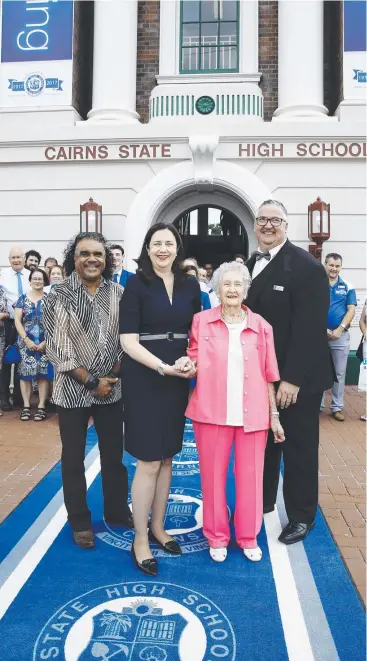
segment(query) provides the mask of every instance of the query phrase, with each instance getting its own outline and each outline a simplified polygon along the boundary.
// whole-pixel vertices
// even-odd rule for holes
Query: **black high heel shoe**
[[[166,552],[170,554],[178,556],[182,555],[182,550],[180,546],[176,540],[169,541],[165,544],[161,543],[154,535],[150,526],[148,532],[148,537],[149,541],[158,545]]]
[[[136,566],[140,571],[147,575],[156,576],[158,572],[158,565],[157,560],[153,558],[144,559],[141,564],[137,559],[134,547],[134,543],[132,543],[131,550],[132,555]]]

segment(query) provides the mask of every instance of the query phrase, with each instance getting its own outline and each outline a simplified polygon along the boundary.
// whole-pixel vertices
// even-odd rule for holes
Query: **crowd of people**
[[[33,420],[44,421],[50,392],[58,414],[62,451],[61,461],[64,499],[75,544],[84,549],[94,549],[95,539],[87,497],[84,463],[88,419],[93,416],[100,449],[104,518],[108,524],[135,528],[132,557],[139,571],[155,577],[159,566],[151,551],[150,542],[158,543],[168,554],[181,555],[179,543],[163,528],[172,475],[172,459],[181,450],[186,416],[193,421],[199,457],[203,499],[203,528],[213,562],[225,561],[230,537],[226,498],[227,469],[233,446],[235,457],[236,505],[234,521],[236,540],[248,561],[259,562],[263,554],[256,541],[264,514],[274,510],[278,487],[281,457],[284,464],[283,492],[288,521],[278,539],[286,545],[303,540],[314,526],[318,497],[319,415],[324,406],[323,392],[332,387],[331,415],[342,423],[345,372],[349,346],[349,327],[355,313],[355,291],[340,275],[342,257],[334,253],[327,255],[324,266],[287,239],[288,217],[282,202],[267,200],[259,208],[254,226],[259,248],[247,261],[242,254],[216,268],[209,262],[200,267],[195,258],[184,258],[181,237],[173,225],[158,223],[149,229],[142,246],[135,275],[124,268],[124,249],[118,244],[109,245],[100,233],[80,233],[66,247],[62,267],[52,257],[46,260],[42,269],[40,253],[14,247],[9,254],[10,268],[0,276],[0,363],[2,367],[2,410],[9,410],[10,361],[5,355],[17,348],[22,422],[30,421],[32,384],[37,383],[39,401]],[[138,460],[131,488],[132,512],[128,505],[128,474],[123,462],[124,449]],[[365,306],[361,321],[365,347]]]
[[[27,421],[31,419],[30,399],[32,390],[37,388],[39,395],[39,404],[33,419],[38,422],[46,418],[46,402],[50,397],[53,369],[46,356],[46,346],[43,322],[43,311],[46,294],[64,279],[63,267],[59,266],[55,258],[49,257],[45,260],[43,268],[40,267],[42,257],[37,250],[30,250],[26,253],[17,245],[10,250],[9,257],[10,267],[0,273],[0,413],[11,410],[13,406],[11,400],[17,405],[21,406],[21,421]],[[15,377],[12,368],[14,364],[18,365]]]

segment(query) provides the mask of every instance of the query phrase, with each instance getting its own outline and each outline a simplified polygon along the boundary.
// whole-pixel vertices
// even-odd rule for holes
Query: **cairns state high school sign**
[[[337,141],[321,142],[312,141],[307,142],[237,142],[219,143],[216,153],[217,158],[262,159],[313,159],[317,158],[328,159],[351,159],[366,158],[367,154],[366,142]],[[188,143],[152,143],[100,144],[59,145],[49,145],[44,148],[43,156],[44,160],[52,162],[72,161],[131,160],[158,159],[181,159],[190,158],[190,152]]]

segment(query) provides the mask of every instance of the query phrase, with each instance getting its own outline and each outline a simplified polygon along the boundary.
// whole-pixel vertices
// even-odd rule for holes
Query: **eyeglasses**
[[[278,227],[283,223],[284,219],[276,217],[271,218],[263,217],[259,217],[257,218],[256,219],[256,223],[260,226],[266,226],[269,221],[271,225],[273,227]]]

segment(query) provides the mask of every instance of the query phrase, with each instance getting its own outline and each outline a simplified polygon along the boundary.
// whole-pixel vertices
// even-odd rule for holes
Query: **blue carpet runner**
[[[89,429],[86,464],[89,499],[97,541],[96,550],[84,552],[73,544],[62,501],[60,466],[56,466],[0,526],[0,661],[39,661],[47,659],[62,661],[303,661],[362,661],[366,658],[364,610],[321,513],[317,514],[317,525],[304,543],[286,547],[276,540],[286,520],[283,501],[279,495],[276,511],[267,515],[259,539],[264,559],[259,563],[248,562],[234,542],[230,545],[227,561],[219,566],[211,561],[202,532],[202,505],[198,460],[192,426],[187,422],[183,450],[174,460],[174,473],[165,526],[177,537],[184,551],[182,558],[168,556],[155,547],[154,552],[159,560],[159,574],[156,579],[144,577],[133,564],[129,553],[133,532],[104,525],[102,514],[99,461],[94,428]],[[232,464],[229,469],[228,490],[229,516],[233,513],[235,494]],[[134,471],[134,459],[127,454],[125,459],[131,479]]]

